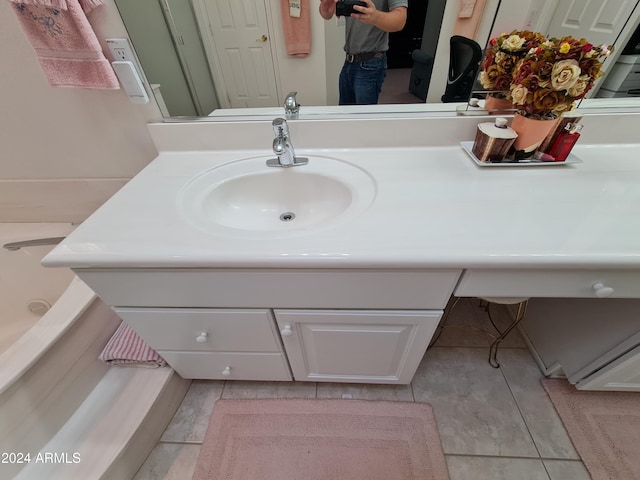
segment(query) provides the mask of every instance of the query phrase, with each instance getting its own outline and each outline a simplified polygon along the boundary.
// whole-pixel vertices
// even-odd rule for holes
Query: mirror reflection
[[[255,107],[281,107],[288,92],[297,91],[297,100],[306,111],[338,104],[338,76],[344,61],[345,29],[343,19],[324,20],[318,11],[320,0],[308,0],[311,52],[305,56],[288,55],[283,26],[283,9],[289,2],[284,0],[115,0],[148,81],[165,116],[205,117]],[[605,43],[616,47],[604,67],[607,74],[590,93],[590,97],[613,98],[640,96],[640,79],[635,67],[640,61],[639,0],[609,0],[605,9],[595,0],[554,1],[550,0],[526,0],[519,2],[504,0],[408,0],[407,23],[402,31],[391,33],[387,55],[388,68],[379,102],[390,106],[412,104],[427,110],[456,109],[442,102],[466,101],[458,97],[445,96],[450,69],[451,37],[458,36],[469,38],[482,47],[494,36],[516,29],[527,29],[558,37],[568,35],[587,38],[591,43]]]

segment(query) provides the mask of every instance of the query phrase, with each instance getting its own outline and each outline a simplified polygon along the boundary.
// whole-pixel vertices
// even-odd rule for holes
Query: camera
[[[336,4],[336,16],[342,16],[346,17],[351,15],[353,13],[361,13],[352,8],[356,5],[366,7],[367,4],[365,2],[357,0],[339,0]]]

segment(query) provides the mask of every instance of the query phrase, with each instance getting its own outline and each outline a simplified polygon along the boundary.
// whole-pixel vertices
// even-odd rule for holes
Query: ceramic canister
[[[502,162],[513,143],[517,137],[517,133],[507,125],[507,118],[497,117],[494,123],[488,122],[478,124],[476,136],[472,150],[473,154],[482,162]]]

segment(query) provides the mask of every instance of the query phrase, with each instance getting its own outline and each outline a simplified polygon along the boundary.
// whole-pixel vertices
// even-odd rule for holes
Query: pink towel
[[[67,0],[9,0],[12,2],[17,4],[38,5],[47,7],[51,7],[66,10],[68,9]],[[83,9],[85,13],[103,4],[103,0],[78,0]]]
[[[281,12],[284,36],[287,54],[291,56],[302,57],[308,56],[311,50],[311,38],[310,9],[309,0],[295,0],[300,6],[300,17],[294,17],[290,16],[290,0],[281,0]]]
[[[122,322],[103,350],[99,358],[106,363],[117,366],[140,367],[145,367],[152,368],[166,366],[166,362],[156,351],[152,349],[126,324]]]
[[[98,40],[86,16],[86,12],[101,4],[103,0],[28,0],[24,2],[10,0],[23,29],[37,54],[40,64],[51,86],[58,87],[73,87],[107,89],[119,89],[119,82],[109,62],[103,54]],[[44,6],[54,4],[56,6]]]

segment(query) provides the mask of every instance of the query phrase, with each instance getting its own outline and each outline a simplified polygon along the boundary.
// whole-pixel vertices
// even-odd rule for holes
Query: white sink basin
[[[371,205],[376,193],[376,184],[372,177],[359,167],[330,157],[310,156],[308,164],[289,168],[267,167],[266,161],[270,156],[260,156],[241,160],[216,167],[202,173],[187,183],[180,192],[178,206],[183,216],[193,225],[208,232],[219,235],[252,236],[259,232],[260,237],[308,232],[343,222],[362,213]]]

